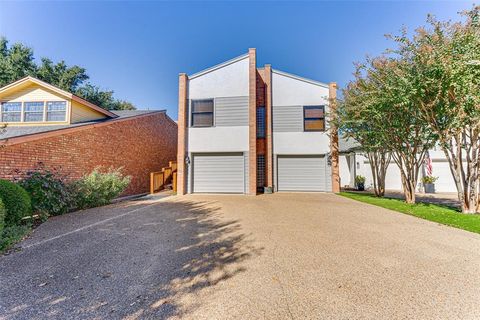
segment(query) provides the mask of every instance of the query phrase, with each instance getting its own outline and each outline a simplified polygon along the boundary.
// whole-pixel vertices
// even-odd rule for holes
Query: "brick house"
[[[328,103],[336,98],[336,83],[326,84],[277,70],[268,65],[258,68],[256,62],[256,49],[250,49],[248,53],[192,75],[179,74],[178,167],[178,193],[237,193],[254,195],[268,187],[273,191],[314,191],[339,192],[338,151],[338,137],[335,128],[330,126],[327,115],[335,105]]]
[[[0,126],[7,125],[0,137],[0,179],[13,179],[21,177],[26,172],[41,165],[48,169],[54,169],[65,175],[70,179],[77,179],[90,172],[97,166],[123,168],[123,172],[132,177],[132,181],[124,195],[149,192],[149,173],[168,166],[168,161],[175,160],[177,143],[177,124],[163,111],[134,110],[130,111],[107,111],[65,91],[32,77],[27,77],[0,89]]]

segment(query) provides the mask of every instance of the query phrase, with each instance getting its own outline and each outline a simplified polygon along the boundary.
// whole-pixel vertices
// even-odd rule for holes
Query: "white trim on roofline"
[[[330,87],[329,86],[328,84],[305,78],[292,74],[275,69],[272,69],[272,73],[276,73],[283,76],[289,77],[293,79],[305,82],[316,85],[326,88]]]
[[[247,53],[242,55],[222,63],[209,68],[194,74],[188,77],[189,80],[196,78],[203,75],[211,72],[229,65],[249,57],[249,54]]]

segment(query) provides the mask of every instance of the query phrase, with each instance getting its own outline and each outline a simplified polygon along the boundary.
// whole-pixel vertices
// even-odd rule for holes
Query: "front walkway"
[[[32,236],[21,244],[23,250],[0,258],[0,319],[155,319],[172,318],[195,319],[480,319],[480,272],[480,235],[474,234],[361,203],[331,194],[278,194],[253,197],[246,196],[196,195],[126,202],[53,218],[35,230]]]

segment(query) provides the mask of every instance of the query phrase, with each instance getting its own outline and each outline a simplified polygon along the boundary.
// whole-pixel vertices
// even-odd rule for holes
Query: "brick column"
[[[331,161],[332,179],[332,192],[336,193],[340,192],[339,162],[339,154],[338,129],[336,125],[332,122],[330,122],[331,137],[330,148]],[[330,109],[331,119],[336,119],[336,107],[337,109],[336,97],[337,83],[333,82],[329,84],[329,105]]]
[[[256,173],[257,175],[256,157],[257,153],[256,152],[256,84],[257,71],[256,64],[256,48],[250,48],[249,51],[249,186],[248,195],[257,195],[257,188]]]
[[[266,185],[269,187],[273,187],[273,143],[272,120],[272,82],[272,73],[270,64],[266,64],[264,68],[265,80],[265,97],[266,119],[266,178],[267,176]]]
[[[187,155],[186,151],[187,149],[187,130],[188,124],[187,103],[188,99],[187,97],[188,77],[185,73],[179,74],[179,84],[178,117],[178,137],[177,160],[177,195],[185,195],[187,190],[186,185],[186,169],[185,158]]]

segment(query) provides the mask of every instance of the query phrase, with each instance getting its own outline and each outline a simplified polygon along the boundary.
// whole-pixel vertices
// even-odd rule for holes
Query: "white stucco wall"
[[[189,80],[189,99],[204,99],[220,97],[227,97],[248,96],[249,92],[249,61],[248,56],[240,60],[222,67]]]
[[[273,106],[314,105],[323,104],[327,104],[328,100],[328,87],[318,85],[311,82],[303,81],[274,71],[272,73],[272,102]]]
[[[294,154],[325,154],[330,151],[329,144],[329,138],[324,132],[273,132],[273,143],[274,153],[283,155]]]
[[[199,128],[189,128],[188,139],[189,144],[188,147],[189,152],[229,152],[248,151],[248,143],[249,137],[248,126],[236,126],[234,127],[221,127]]]
[[[310,105],[325,105],[325,112],[328,113],[328,88],[321,85],[306,81],[273,71],[272,74],[272,100],[273,110],[277,106],[296,106],[302,110],[299,113],[302,118],[301,123],[301,128],[297,128],[296,132],[275,132],[275,128],[273,128],[273,152],[276,154],[327,154],[330,150],[330,139],[326,132],[303,132],[303,106]]]
[[[220,98],[235,97],[244,97],[249,95],[249,62],[248,55],[231,63],[226,63],[225,65],[195,77],[189,81],[188,100],[200,99]],[[188,142],[187,146],[188,152],[231,152],[248,151],[248,125],[242,126],[214,126],[213,127],[201,128],[188,128]]]
[[[456,192],[456,189],[452,175],[449,168],[449,165],[442,151],[432,150],[430,154],[432,161],[432,176],[439,178],[435,183],[436,192]],[[396,164],[392,160],[387,171],[386,180],[386,190],[395,190],[402,191],[400,170]],[[361,175],[366,177],[366,187],[369,187],[373,185],[371,170],[367,158],[361,155],[357,154],[356,159],[357,170],[356,174]],[[340,171],[341,177],[347,174],[345,171],[349,170],[346,166],[342,166],[342,161],[341,164]],[[419,180],[417,186],[417,190],[419,190],[422,176],[422,169],[419,175]],[[344,185],[343,181],[342,177],[342,186]]]

